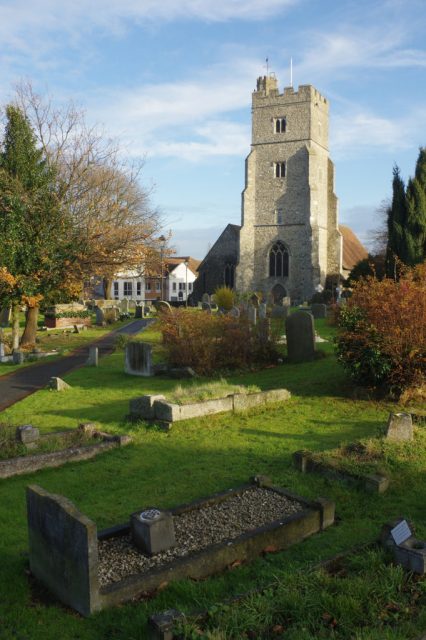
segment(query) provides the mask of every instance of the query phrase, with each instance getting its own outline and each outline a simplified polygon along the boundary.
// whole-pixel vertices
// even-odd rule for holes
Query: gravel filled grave
[[[133,574],[143,574],[155,568],[159,568],[174,560],[228,539],[234,539],[246,532],[301,511],[305,508],[298,502],[269,489],[255,487],[247,489],[220,502],[191,510],[174,517],[174,523],[176,546],[152,557],[146,556],[133,545],[129,534],[98,541],[99,561],[99,578],[101,587],[117,582]]]

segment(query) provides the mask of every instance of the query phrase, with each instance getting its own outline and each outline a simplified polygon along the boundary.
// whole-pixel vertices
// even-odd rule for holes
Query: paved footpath
[[[119,334],[137,334],[149,324],[150,320],[142,319],[130,323],[110,333],[96,341],[90,343],[76,349],[71,354],[53,362],[43,362],[19,369],[9,374],[0,376],[0,412],[47,385],[51,377],[62,377],[73,370],[86,364],[90,346],[97,346],[99,350],[99,356],[110,354],[114,349],[115,338]]]

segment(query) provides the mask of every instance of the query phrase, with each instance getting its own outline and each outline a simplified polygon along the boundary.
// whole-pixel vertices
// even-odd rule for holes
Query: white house
[[[110,295],[110,299],[121,300],[126,298],[138,301],[145,301],[145,284],[144,277],[137,271],[128,271],[116,274],[111,286]]]
[[[165,289],[167,298],[166,299],[171,302],[186,302],[193,290],[193,284],[197,277],[197,269],[199,261],[189,257],[181,257],[169,258],[166,265],[168,273],[167,276],[167,285]]]

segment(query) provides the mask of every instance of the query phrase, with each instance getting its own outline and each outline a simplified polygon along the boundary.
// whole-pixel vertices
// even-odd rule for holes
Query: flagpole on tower
[[[290,59],[290,85],[293,89],[293,69],[292,56]]]
[[[269,60],[270,59],[266,58],[266,75],[268,78],[269,74]]]

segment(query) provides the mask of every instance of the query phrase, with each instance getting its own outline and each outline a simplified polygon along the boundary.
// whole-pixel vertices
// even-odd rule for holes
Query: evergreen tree
[[[388,210],[387,222],[388,232],[388,238],[386,254],[386,273],[388,277],[396,277],[397,263],[398,259],[405,263],[407,253],[405,236],[407,213],[405,190],[405,185],[400,173],[399,167],[395,165],[393,169],[393,178],[392,187],[393,193],[391,206]]]
[[[406,239],[407,253],[405,262],[410,265],[414,265],[419,263],[426,259],[426,148],[421,148],[418,156],[414,178],[410,179],[407,188],[406,198],[407,208],[407,216]]]

